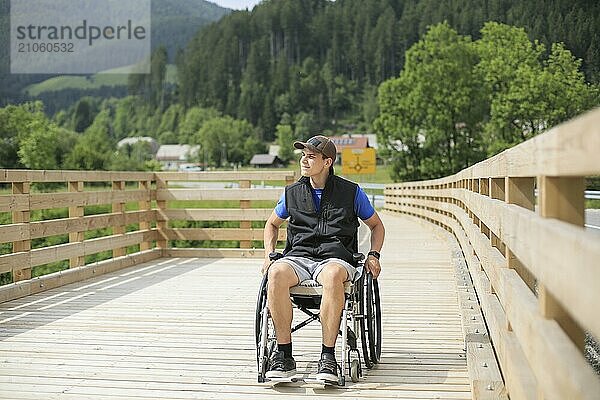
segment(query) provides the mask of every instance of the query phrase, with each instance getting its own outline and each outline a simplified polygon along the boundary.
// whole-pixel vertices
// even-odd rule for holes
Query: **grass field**
[[[588,199],[590,200],[586,200],[586,203],[585,208],[588,209],[600,209],[600,200],[594,199]]]
[[[384,184],[389,183],[393,183],[389,173],[389,166],[377,166],[376,173],[374,174],[357,174],[345,175],[338,173],[341,176],[348,179],[358,183],[379,183]],[[341,173],[341,168],[338,166],[338,169]]]
[[[25,88],[25,92],[33,97],[45,92],[59,91],[65,89],[98,89],[104,86],[127,86],[128,75],[123,72],[123,68],[118,68],[99,73],[89,76],[57,76],[36,84],[31,85]],[[167,65],[167,75],[166,79],[168,83],[175,84],[177,77],[175,65]]]

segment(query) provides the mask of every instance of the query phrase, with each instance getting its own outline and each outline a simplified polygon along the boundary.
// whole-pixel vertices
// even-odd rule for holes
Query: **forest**
[[[228,145],[227,161],[240,166],[248,162],[254,153],[265,151],[267,143],[275,141],[285,146],[295,139],[305,139],[314,134],[377,133],[382,158],[392,166],[394,180],[433,178],[450,174],[528,138],[599,104],[600,60],[600,4],[583,1],[543,0],[535,3],[523,0],[460,1],[406,0],[265,0],[251,11],[235,11],[201,29],[174,58],[177,69],[177,85],[168,84],[164,76],[172,55],[164,45],[154,48],[151,75],[130,75],[124,98],[107,92],[79,98],[74,104],[49,115],[43,103],[13,104],[0,110],[0,167],[95,169],[152,169],[158,167],[143,149],[116,150],[116,141],[129,136],[152,136],[163,144],[177,143],[200,144],[211,166],[223,165],[221,143]],[[73,90],[69,96],[83,95]]]
[[[215,108],[229,115],[247,120],[260,128],[265,140],[271,140],[282,114],[288,113],[293,121],[309,119],[316,130],[336,129],[339,124],[353,125],[363,123],[367,130],[374,117],[373,105],[377,86],[387,79],[398,76],[404,65],[406,51],[424,35],[429,26],[446,21],[459,34],[478,40],[485,21],[493,21],[524,28],[530,40],[536,40],[545,46],[544,57],[549,54],[553,43],[564,43],[576,58],[584,60],[581,67],[588,83],[600,82],[600,3],[584,1],[546,0],[535,2],[520,0],[462,1],[412,0],[346,0],[333,2],[321,0],[273,0],[264,2],[251,13],[235,12],[202,30],[188,45],[177,62],[180,75],[180,101],[187,106],[196,105]]]

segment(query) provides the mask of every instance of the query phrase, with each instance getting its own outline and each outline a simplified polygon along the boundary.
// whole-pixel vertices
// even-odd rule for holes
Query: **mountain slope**
[[[163,44],[167,49],[170,62],[174,61],[177,50],[184,48],[189,40],[203,27],[219,19],[231,11],[204,0],[152,0],[151,5],[151,41],[153,49]],[[9,0],[0,0],[0,55],[0,106],[28,99],[28,94],[23,90],[27,87],[32,88],[32,84],[41,83],[41,87],[33,88],[34,93],[39,94],[45,86],[55,92],[64,89],[77,88],[70,76],[56,79],[57,75],[23,74],[10,74],[9,53],[10,55],[10,41],[8,32],[10,20],[9,9]],[[55,78],[50,84],[44,84],[45,80]],[[72,77],[76,80],[86,80],[86,78],[78,77]],[[65,82],[64,87],[56,83]],[[115,81],[122,81],[122,78]]]

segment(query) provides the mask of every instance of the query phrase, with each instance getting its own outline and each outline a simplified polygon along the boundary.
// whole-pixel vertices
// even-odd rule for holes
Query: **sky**
[[[254,6],[260,2],[260,0],[207,0],[222,7],[233,9],[242,10],[247,8],[250,12]]]

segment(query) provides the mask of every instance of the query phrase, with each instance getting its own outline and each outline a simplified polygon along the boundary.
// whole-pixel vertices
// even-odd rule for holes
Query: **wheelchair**
[[[382,332],[382,322],[379,289],[378,283],[370,272],[365,273],[363,254],[355,253],[354,257],[357,273],[353,281],[345,283],[345,298],[344,307],[342,311],[340,329],[338,334],[342,338],[336,342],[341,346],[340,359],[338,363],[338,386],[345,386],[346,374],[351,378],[352,382],[357,382],[362,375],[361,352],[365,368],[370,369],[379,363],[381,354]],[[274,327],[267,304],[267,298],[268,274],[264,274],[259,290],[256,309],[255,324],[255,331],[257,355],[258,382],[263,383],[269,381],[266,374],[269,369],[269,362],[272,352],[277,349],[277,345]],[[322,292],[322,288],[315,280],[308,280],[290,288],[290,296],[294,310],[298,310],[306,315],[308,318],[292,327],[292,333],[314,321],[319,321],[319,311]],[[269,257],[272,262],[284,256],[279,253],[271,253]],[[357,347],[360,338],[361,350]]]

